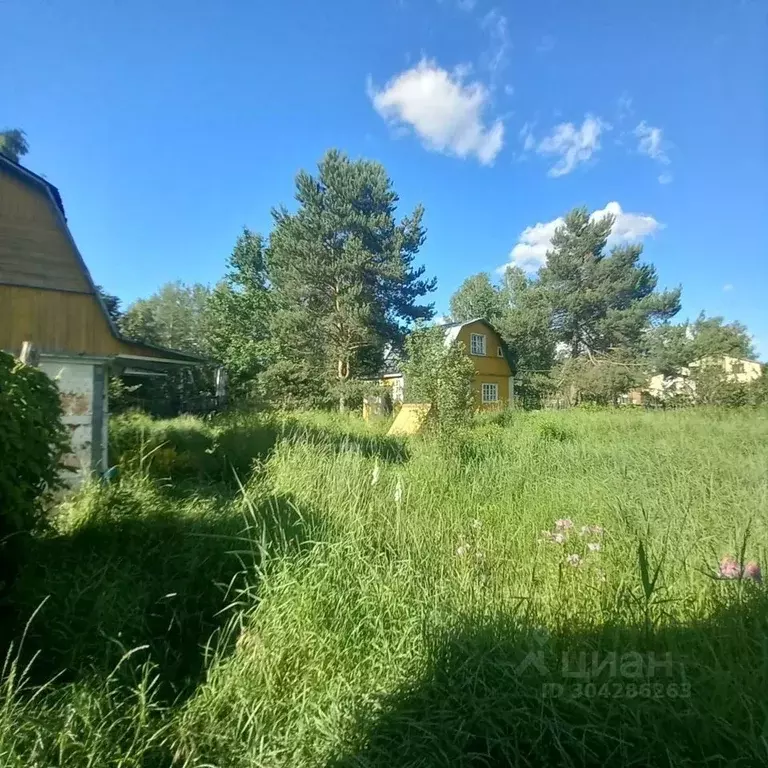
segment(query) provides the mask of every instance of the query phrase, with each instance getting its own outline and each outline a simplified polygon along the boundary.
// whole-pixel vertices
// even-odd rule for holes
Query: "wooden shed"
[[[31,342],[39,355],[39,366],[54,379],[60,388],[66,423],[71,431],[72,453],[67,458],[68,480],[74,485],[93,472],[107,469],[108,371],[119,372],[124,369],[155,371],[207,363],[202,358],[177,351],[135,342],[122,337],[109,316],[68,227],[61,195],[50,182],[0,154],[0,349],[18,355],[24,342]]]

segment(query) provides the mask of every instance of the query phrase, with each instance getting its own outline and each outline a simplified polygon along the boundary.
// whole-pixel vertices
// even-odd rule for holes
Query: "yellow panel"
[[[431,404],[403,404],[400,411],[396,417],[387,434],[391,436],[397,436],[412,435],[418,433],[422,427],[431,408]]]
[[[16,286],[0,285],[0,348],[18,354],[23,341],[32,341],[41,352],[107,356],[117,354],[124,350],[124,344],[113,335],[97,299],[94,294],[64,292]]]
[[[466,351],[473,363],[478,374],[488,374],[508,377],[512,375],[509,365],[504,357],[498,356],[498,349],[502,344],[501,340],[496,333],[489,328],[485,323],[478,321],[462,327],[456,340],[463,342]],[[486,356],[471,355],[471,334],[480,334],[486,336]]]

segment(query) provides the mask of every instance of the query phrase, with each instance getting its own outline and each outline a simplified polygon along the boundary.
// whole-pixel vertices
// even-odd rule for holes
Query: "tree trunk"
[[[349,376],[349,364],[348,360],[339,359],[337,362],[337,375],[340,387],[339,400],[339,413],[346,413],[346,398],[344,390],[344,384]]]

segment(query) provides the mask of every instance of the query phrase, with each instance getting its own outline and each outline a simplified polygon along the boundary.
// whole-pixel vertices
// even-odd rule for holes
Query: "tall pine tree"
[[[418,301],[435,288],[435,279],[424,279],[424,267],[414,267],[414,260],[425,237],[420,206],[399,222],[394,218],[398,197],[384,168],[379,163],[363,160],[354,161],[334,149],[322,157],[316,177],[302,170],[296,178],[297,212],[291,213],[284,208],[273,210],[274,226],[267,257],[277,308],[272,323],[286,385],[313,387],[337,395],[342,411],[345,404],[344,386],[350,378],[370,372],[376,365],[386,344],[400,345],[409,326],[418,319],[431,319],[433,307]]]
[[[552,321],[557,341],[567,344],[571,357],[605,354],[616,348],[637,349],[642,342],[644,332],[654,325],[666,321],[677,313],[680,307],[680,289],[657,292],[657,275],[653,265],[640,263],[641,245],[629,244],[613,248],[609,255],[604,251],[615,219],[611,214],[593,221],[585,208],[578,208],[568,214],[563,225],[555,231],[546,264],[539,272],[539,283],[546,292],[553,312]]]

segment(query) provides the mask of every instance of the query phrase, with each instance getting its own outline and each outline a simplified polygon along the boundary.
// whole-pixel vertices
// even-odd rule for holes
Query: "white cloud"
[[[661,128],[648,125],[644,120],[634,129],[634,134],[639,140],[637,149],[640,153],[645,154],[657,161],[667,165],[670,161],[664,150],[664,146],[663,132]]]
[[[483,57],[486,66],[493,78],[506,66],[508,59],[508,52],[510,45],[508,31],[508,18],[495,7],[483,17],[480,23],[481,28],[488,33],[490,40],[490,47]]]
[[[601,218],[608,214],[614,215],[615,219],[608,241],[608,247],[627,242],[636,242],[654,234],[661,226],[657,220],[650,215],[624,212],[618,202],[609,202],[605,207],[592,213],[590,218],[593,220]]]
[[[733,284],[727,283],[723,286],[722,290],[725,292],[730,292],[734,290],[734,288]]]
[[[587,114],[580,128],[569,122],[557,125],[552,134],[544,138],[539,144],[536,150],[539,154],[545,154],[560,155],[560,158],[547,174],[552,177],[558,177],[568,174],[577,167],[580,163],[585,162],[600,148],[600,135],[603,130],[610,130],[610,126],[599,118]]]
[[[477,0],[458,0],[457,7],[461,10],[467,12],[471,12],[476,7]]]
[[[466,83],[462,71],[451,73],[441,68],[433,61],[422,59],[416,66],[401,73],[389,81],[382,90],[376,90],[369,82],[368,91],[374,107],[383,118],[396,125],[408,125],[418,134],[428,149],[460,157],[475,155],[482,164],[491,164],[503,145],[504,127],[500,118],[486,125],[482,115],[489,100],[489,91],[480,82]]]
[[[659,175],[658,180],[660,184],[664,185],[668,184],[672,182],[674,177],[671,173],[666,172]]]
[[[534,272],[545,263],[547,251],[550,247],[551,241],[556,229],[564,223],[563,217],[559,217],[549,222],[536,224],[523,230],[516,245],[512,249],[509,262],[498,269],[502,273],[508,266],[517,266],[528,272]]]
[[[523,230],[517,243],[510,253],[508,262],[497,269],[501,274],[508,266],[517,266],[530,273],[535,272],[546,263],[546,255],[551,246],[551,241],[556,229],[564,223],[563,217],[558,217],[552,221],[536,224]],[[595,220],[611,213],[615,219],[608,241],[609,247],[623,243],[639,241],[654,234],[662,225],[651,216],[643,214],[624,212],[618,202],[610,202],[602,209],[593,212],[589,218]]]
[[[535,148],[536,142],[533,133],[533,126],[527,122],[526,122],[521,129],[519,133],[519,137],[523,144],[523,148],[525,152],[529,151]]]
[[[515,90],[514,86],[510,84],[506,84],[504,87],[504,91],[506,95],[510,96],[514,95]]]

